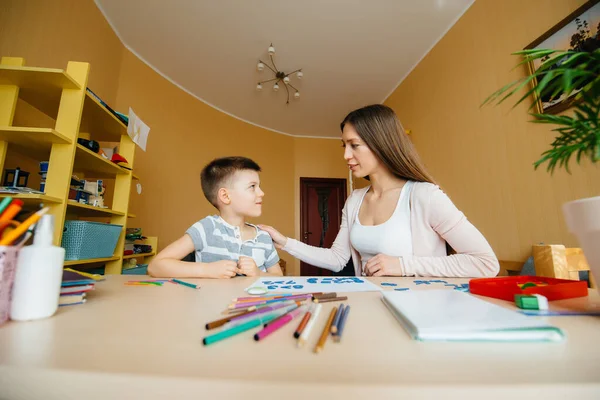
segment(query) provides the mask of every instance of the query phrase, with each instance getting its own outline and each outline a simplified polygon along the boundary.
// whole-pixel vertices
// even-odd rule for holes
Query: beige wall
[[[399,115],[405,127],[412,130],[412,140],[432,173],[458,206],[486,236],[501,260],[525,260],[531,253],[531,245],[541,242],[577,246],[576,239],[567,232],[561,209],[563,203],[570,200],[600,194],[600,169],[585,162],[580,168],[573,163],[571,175],[558,170],[552,177],[542,169],[534,171],[532,164],[551,143],[553,136],[548,127],[528,123],[527,104],[510,111],[512,103],[505,106],[479,108],[481,102],[492,92],[524,74],[524,69],[510,70],[519,60],[509,54],[524,47],[582,4],[584,0],[477,0],[474,4],[386,101]]]
[[[25,59],[26,65],[59,68],[65,68],[68,61],[84,61],[91,63],[91,74],[87,85],[111,105],[116,99],[122,50],[123,46],[92,1],[70,0],[51,1],[41,0],[1,0],[0,5],[0,57],[4,56],[21,57]],[[30,173],[29,187],[39,188],[38,161],[8,149],[4,168],[14,168],[18,166]],[[32,126],[54,126],[54,122],[37,114],[32,113],[27,104],[20,102],[17,107],[14,124]]]
[[[129,105],[152,127],[147,152],[137,149],[134,164],[136,173],[140,176],[143,189],[141,196],[132,191],[130,210],[138,216],[128,224],[141,227],[147,235],[158,235],[161,248],[184,233],[186,228],[198,219],[216,212],[203,197],[199,181],[199,173],[203,165],[215,157],[230,155],[243,155],[255,159],[263,169],[261,180],[266,194],[264,211],[260,222],[274,225],[287,235],[295,236],[299,228],[299,177],[348,177],[338,141],[327,139],[299,139],[275,133],[243,122],[218,111],[180,90],[152,70],[124,48],[92,0],[4,0],[0,9],[0,55],[24,57],[27,65],[64,68],[69,60],[90,62],[91,66],[89,86],[109,104],[126,113]],[[20,166],[37,175],[37,161],[9,151],[6,167]],[[31,114],[18,112],[14,123],[23,124],[31,123]],[[292,272],[297,271],[293,259],[286,253],[280,252]],[[36,121],[37,125],[46,125],[53,121]],[[33,176],[33,186],[37,186],[38,176]]]
[[[128,51],[124,50],[121,68],[118,97],[116,104],[118,109],[125,110],[131,105],[135,111],[151,128],[150,137],[146,153],[137,148],[135,159],[135,169],[139,175],[143,190],[141,195],[132,194],[131,209],[138,217],[131,223],[140,226],[149,235],[158,234],[160,242],[164,245],[180,237],[192,223],[216,211],[205,199],[201,190],[199,177],[202,167],[213,158],[232,155],[243,155],[253,159],[262,167],[261,184],[265,193],[264,210],[260,222],[275,225],[284,232],[292,234],[294,230],[294,179],[293,138],[250,125],[220,112],[184,92],[159,75]],[[281,254],[289,261],[288,256]]]
[[[349,170],[343,157],[343,150],[341,146],[341,136],[340,139],[323,139],[301,138],[294,138],[294,209],[295,230],[292,232],[282,232],[289,236],[299,239],[302,237],[300,230],[300,178],[342,178],[348,181],[349,175]],[[299,260],[294,260],[293,268],[293,274],[300,274],[300,264]]]

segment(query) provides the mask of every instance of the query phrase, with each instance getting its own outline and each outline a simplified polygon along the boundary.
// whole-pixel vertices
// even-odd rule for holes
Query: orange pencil
[[[23,201],[18,199],[14,199],[8,206],[5,211],[4,211],[0,217],[0,224],[8,222],[14,219],[16,216],[21,210],[24,203]]]
[[[311,312],[312,308],[306,312],[304,316],[293,335],[295,337],[294,338],[298,339],[306,327],[307,324],[312,314]]]
[[[6,235],[0,239],[0,246],[6,246],[11,244],[23,234],[45,214],[49,211],[49,208],[45,208],[40,210],[35,213],[28,218],[17,227]]]
[[[334,307],[331,312],[326,324],[323,330],[320,338],[314,349],[314,353],[318,353],[322,351],[325,345],[326,341],[329,336],[333,320],[337,312],[337,307]]]

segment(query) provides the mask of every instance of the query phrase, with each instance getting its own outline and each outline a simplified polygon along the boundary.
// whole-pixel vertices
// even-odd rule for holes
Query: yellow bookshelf
[[[64,262],[64,266],[72,266],[90,264],[95,264],[112,262],[117,261],[121,259],[121,257],[117,256],[111,256],[113,257],[101,258],[83,260],[67,261]]]
[[[0,198],[9,195],[23,200],[28,209],[34,209],[43,204],[48,207],[55,220],[54,243],[60,246],[65,219],[102,218],[113,224],[123,225],[123,229],[113,256],[100,259],[68,261],[64,265],[106,264],[106,273],[120,273],[122,269],[125,232],[128,217],[132,217],[128,210],[133,174],[77,143],[78,137],[84,133],[96,141],[119,142],[119,153],[128,160],[129,165],[133,167],[136,146],[127,134],[127,127],[109,111],[86,90],[90,68],[89,63],[69,62],[66,69],[42,68],[25,66],[23,58],[3,57],[0,61],[0,173],[4,170],[5,157],[8,151],[16,151],[42,161],[49,160],[49,166],[44,194],[0,194]],[[81,204],[68,199],[71,177],[75,173],[86,179],[114,179],[114,190],[111,208],[102,208]],[[55,120],[54,128],[44,128],[12,126],[18,99],[23,100]],[[141,255],[145,259],[154,255]]]
[[[146,239],[135,241],[135,244],[146,244],[152,246],[152,252],[146,253],[133,254],[124,256],[123,257],[124,264],[122,269],[126,269],[126,260],[135,259],[138,264],[147,264],[151,262],[151,261],[157,253],[158,249],[158,237],[147,237]]]
[[[95,217],[110,216],[114,215],[121,216],[125,213],[106,208],[97,207],[79,203],[73,200],[68,200],[67,211],[81,217]]]

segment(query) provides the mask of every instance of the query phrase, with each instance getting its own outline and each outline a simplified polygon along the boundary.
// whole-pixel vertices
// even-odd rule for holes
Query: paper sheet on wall
[[[354,277],[294,277],[271,278],[263,277],[254,282],[250,287],[260,287],[266,289],[270,292],[279,292],[284,293],[288,292],[299,293],[324,292],[334,292],[341,293],[354,292],[381,291],[381,288],[364,278]]]
[[[146,151],[146,146],[150,129],[134,112],[130,106],[129,111],[129,120],[127,130],[128,135],[130,136],[134,143],[135,143],[144,151]]]

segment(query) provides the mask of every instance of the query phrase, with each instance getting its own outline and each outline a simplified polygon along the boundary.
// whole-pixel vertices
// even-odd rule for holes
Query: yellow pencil
[[[337,312],[337,307],[334,307],[331,312],[320,338],[315,347],[314,350],[315,353],[319,353],[323,348],[330,333],[332,323]]]
[[[50,210],[47,207],[40,210],[32,215],[13,230],[0,239],[0,246],[6,246],[11,244],[23,234],[45,214]]]

